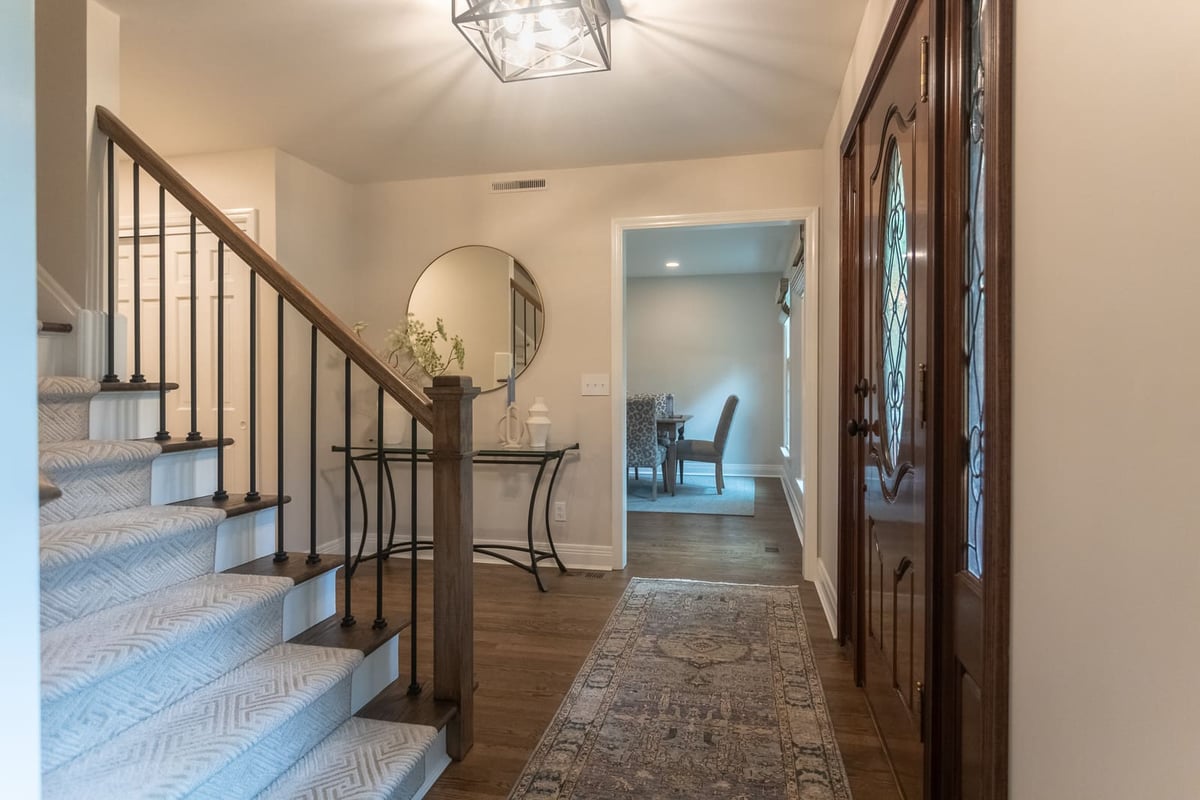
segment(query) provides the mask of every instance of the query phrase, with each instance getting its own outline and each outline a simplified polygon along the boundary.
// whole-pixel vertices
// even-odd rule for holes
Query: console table
[[[476,451],[472,462],[476,464],[514,465],[538,466],[537,472],[531,489],[527,517],[527,546],[474,544],[473,549],[531,573],[539,590],[546,591],[537,570],[540,560],[553,559],[560,572],[565,573],[566,569],[558,555],[552,537],[550,512],[554,485],[565,455],[580,448],[578,442],[567,445],[548,445],[544,448],[484,449]],[[414,532],[416,523],[416,464],[430,461],[431,448],[386,446],[382,448],[384,470],[390,501],[391,515],[388,542],[381,555],[385,558],[390,554],[433,549],[432,539],[413,539],[395,542],[397,515],[395,488],[390,463],[408,463],[413,466],[412,521]],[[361,560],[368,527],[368,503],[365,487],[358,469],[359,462],[378,462],[380,451],[374,445],[350,446],[352,472],[359,492],[363,514],[363,526],[356,563]],[[547,468],[552,462],[553,467],[546,493],[545,524],[548,550],[536,548],[534,542],[534,513],[540,485]],[[514,551],[528,556],[528,563],[499,551]],[[345,453],[347,448],[342,445],[333,445],[332,452]]]

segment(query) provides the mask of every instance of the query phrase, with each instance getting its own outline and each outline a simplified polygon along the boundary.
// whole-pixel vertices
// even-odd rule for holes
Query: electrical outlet
[[[567,516],[566,503],[563,501],[556,501],[554,504],[554,517],[555,521],[564,522],[567,520]]]
[[[583,374],[581,381],[581,396],[606,396],[610,394],[608,374]]]

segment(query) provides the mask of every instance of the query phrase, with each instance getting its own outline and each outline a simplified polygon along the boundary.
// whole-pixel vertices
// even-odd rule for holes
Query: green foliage
[[[447,335],[442,317],[437,318],[435,327],[431,329],[409,312],[406,324],[387,330],[384,341],[385,357],[392,366],[399,368],[403,359],[411,361],[404,371],[405,376],[415,367],[420,367],[428,376],[433,377],[444,374],[455,362],[461,370],[465,363],[465,347],[461,337]],[[353,326],[355,333],[360,335],[367,325],[360,321]],[[449,343],[449,352],[444,355],[439,350],[439,346]]]

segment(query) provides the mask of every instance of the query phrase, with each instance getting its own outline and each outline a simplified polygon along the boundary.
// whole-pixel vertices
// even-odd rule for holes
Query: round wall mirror
[[[535,356],[544,334],[545,312],[541,294],[530,273],[510,254],[492,247],[472,245],[456,248],[440,256],[427,266],[417,281],[409,298],[407,312],[431,329],[440,317],[448,334],[461,336],[466,356],[462,373],[471,377],[474,384],[486,392],[504,386],[511,369],[514,376],[520,376]]]

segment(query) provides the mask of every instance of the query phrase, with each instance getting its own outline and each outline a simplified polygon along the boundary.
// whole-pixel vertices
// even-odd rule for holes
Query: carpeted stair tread
[[[39,466],[62,491],[62,497],[47,503],[41,508],[40,519],[43,524],[96,515],[150,504],[151,461],[161,453],[161,448],[153,442],[93,440],[74,440],[42,443],[40,450]]]
[[[43,443],[84,439],[89,436],[90,401],[100,390],[100,383],[90,379],[69,377],[45,377],[38,380],[39,441]]]
[[[183,508],[172,506],[143,506],[90,517],[43,525],[40,532],[41,624],[46,629],[213,571],[217,526],[225,519],[224,513],[216,509]]]
[[[102,744],[63,767],[43,776],[43,797],[76,800],[143,797],[164,798],[247,798],[262,790],[348,717],[351,675],[363,658],[358,652],[284,644],[277,645],[165,709]]]
[[[152,441],[144,440],[94,440],[84,439],[41,443],[38,466],[49,474],[69,470],[109,467],[153,459],[161,453],[161,447]]]
[[[43,768],[52,769],[176,701],[281,641],[284,596],[293,584],[288,579],[211,574],[157,591],[42,632],[42,670]]]
[[[425,781],[425,756],[437,734],[434,728],[353,717],[345,722],[255,799],[264,800],[410,800]]]

